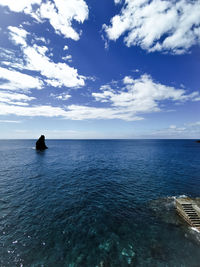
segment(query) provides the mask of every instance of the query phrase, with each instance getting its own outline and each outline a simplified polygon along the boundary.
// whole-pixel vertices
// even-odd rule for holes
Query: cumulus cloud
[[[192,1],[184,0],[173,1],[169,0],[164,1],[160,0],[125,0],[120,14],[114,16],[111,20],[111,25],[102,25],[109,39],[115,41],[122,35],[126,34],[124,38],[124,42],[128,47],[133,46],[138,46],[150,52],[156,51],[167,52],[171,52],[175,54],[181,54],[187,52],[190,47],[197,44],[200,45],[200,1],[196,0]],[[116,4],[121,1],[115,0]]]
[[[82,24],[88,17],[88,6],[84,0],[52,0],[54,1],[46,0],[48,1],[40,0],[26,0],[14,1],[10,0],[6,1],[4,0],[0,0],[0,5],[8,7],[11,11],[16,12],[23,12],[31,16],[35,19],[40,22],[45,22],[47,19],[51,25],[54,29],[56,33],[62,35],[66,38],[70,38],[74,40],[79,40],[80,34],[72,27],[72,23],[74,20]]]
[[[39,72],[44,77],[44,81],[49,85],[56,87],[66,86],[67,87],[75,87],[75,88],[79,87],[84,86],[85,82],[84,83],[85,77],[78,74],[77,69],[69,66],[65,63],[59,63],[61,62],[56,63],[51,60],[46,54],[49,49],[45,46],[40,46],[35,44],[31,46],[27,44],[26,38],[28,34],[24,29],[16,27],[11,27],[11,25],[8,29],[10,33],[10,37],[15,44],[20,45],[23,54],[23,58],[26,63],[23,68],[33,71]]]
[[[52,25],[56,32],[61,34],[67,38],[70,38],[74,40],[78,40],[80,34],[77,33],[72,26],[72,20],[75,20],[79,22],[79,23],[83,23],[86,18],[87,20],[88,14],[88,8],[86,3],[82,0],[72,0],[68,1],[64,0],[54,0],[54,3],[48,1],[40,6],[39,17],[41,19],[48,19],[51,25]]]
[[[65,45],[63,49],[64,51],[69,49],[67,45]]]

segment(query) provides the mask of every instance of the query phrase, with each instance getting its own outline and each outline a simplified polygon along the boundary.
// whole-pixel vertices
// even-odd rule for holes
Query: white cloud
[[[176,129],[176,125],[170,125],[170,127],[168,128],[172,129]]]
[[[45,81],[50,85],[58,87],[64,86],[69,87],[75,87],[75,88],[79,87],[84,86],[85,82],[84,81],[85,77],[78,74],[77,70],[74,68],[69,66],[65,63],[55,63],[39,50],[40,47],[36,45],[32,46],[34,47],[27,46],[27,47],[23,49],[24,57],[27,63],[27,67],[28,69],[40,72],[40,74],[47,78]]]
[[[66,44],[63,49],[64,51],[67,50],[68,50],[68,46]]]
[[[99,108],[86,106],[74,105],[70,105],[69,107],[68,105],[68,110],[66,116],[64,116],[68,119],[76,120],[95,119],[118,119],[130,121],[142,120],[144,118],[138,117],[140,116],[135,116],[126,110],[125,110],[121,108]]]
[[[70,63],[72,60],[72,56],[71,55],[67,55],[61,58],[64,60],[68,60]]]
[[[54,29],[56,33],[62,35],[67,38],[70,38],[74,40],[79,40],[80,34],[72,26],[72,21],[74,20],[82,24],[88,17],[88,6],[84,0],[55,0],[51,1],[35,0],[22,0],[16,1],[10,0],[6,1],[4,0],[0,0],[0,5],[8,7],[11,11],[18,12],[23,12],[30,15],[38,21],[41,22],[48,20],[51,25]]]
[[[118,4],[122,2],[122,0],[114,0],[115,4]]]
[[[18,1],[8,0],[0,0],[0,5],[5,6],[7,6],[11,11],[18,12],[22,12],[27,13],[29,14],[32,10],[32,5],[36,4],[38,5],[43,1],[41,0],[22,0]]]
[[[125,44],[129,47],[132,46],[140,46],[144,49],[150,52],[155,51],[169,51],[176,54],[181,54],[186,52],[192,46],[196,44],[200,44],[200,0],[189,1],[183,0],[174,1],[168,0],[164,1],[160,0],[125,0],[124,5],[119,15],[115,15],[111,20],[111,26],[103,25],[109,39],[112,40],[117,40],[122,35],[127,34],[124,39]],[[115,4],[120,1],[115,0]]]
[[[26,101],[27,102],[30,101],[36,98],[32,97],[31,97],[24,94],[16,93],[5,91],[0,91],[0,102],[3,102],[9,104],[14,104],[19,105],[20,102],[22,106],[23,105],[27,105]]]
[[[139,69],[136,69],[132,70],[132,72],[139,73],[141,71]]]
[[[126,114],[127,114],[127,120],[131,120],[131,118],[137,115],[142,114],[161,111],[160,104],[167,100],[169,101],[180,102],[191,100],[193,101],[199,98],[199,92],[194,92],[188,95],[185,90],[181,89],[177,89],[173,87],[164,85],[154,81],[150,76],[146,74],[137,79],[133,79],[131,76],[126,76],[123,80],[124,86],[119,90],[114,90],[109,85],[100,87],[101,92],[92,94],[96,101],[109,103],[112,107],[117,108]]]
[[[71,120],[102,119],[119,119],[127,121],[134,121],[143,119],[144,114],[162,111],[165,101],[178,103],[188,101],[193,101],[199,98],[199,93],[195,92],[188,94],[186,90],[164,85],[155,81],[149,75],[145,74],[140,77],[137,80],[130,76],[126,76],[122,81],[116,82],[116,81],[106,85],[101,86],[99,92],[95,93],[92,93],[92,97],[99,102],[98,106],[75,105],[64,106],[63,108],[49,105],[39,105],[31,106],[26,104],[33,99],[28,96],[13,94],[13,96],[9,95],[5,92],[0,95],[0,100],[2,96],[2,103],[0,103],[0,115],[8,115],[29,116],[60,117]],[[65,92],[61,94],[51,94],[51,96],[61,100],[68,100],[71,96]],[[184,129],[179,127],[179,129],[174,125],[170,126],[171,131],[184,131]]]
[[[0,89],[15,90],[22,90],[27,91],[30,89],[37,88],[35,89],[40,89],[43,87],[43,83],[42,82],[39,78],[30,76],[31,75],[24,74],[14,70],[11,70],[0,67],[0,80],[2,79],[1,83],[0,84]]]
[[[133,84],[134,83],[134,79],[133,78],[129,76],[125,76],[123,80],[124,84]]]
[[[24,94],[15,93],[11,92],[13,93],[6,91],[0,91],[0,103],[9,104],[9,105],[22,106],[27,106],[30,104],[26,103],[32,100],[36,98],[32,97],[31,97]]]
[[[15,120],[0,120],[0,123],[21,123],[23,121]]]
[[[86,3],[82,0],[72,0],[68,1],[64,0],[54,0],[54,3],[53,3],[49,1],[45,3],[43,3],[40,7],[40,18],[43,19],[49,19],[50,24],[51,24],[57,33],[61,34],[67,38],[70,38],[74,40],[78,40],[79,39],[79,35],[73,28],[71,23],[73,19],[81,23],[85,22],[83,21],[88,18],[88,8]]]
[[[48,117],[60,117],[71,120],[75,120],[96,119],[110,119],[135,120],[140,120],[143,119],[137,116],[133,117],[126,113],[123,109],[113,108],[100,108],[83,106],[75,105],[71,105],[65,108],[65,109],[48,105],[26,106],[19,106],[15,104],[0,103],[0,115],[11,115],[24,116],[33,117],[37,116]]]
[[[0,57],[1,65],[12,67],[12,68],[20,70],[25,68],[24,65],[23,59],[19,57],[18,58],[15,51],[14,53],[14,51],[2,48],[0,48]]]
[[[6,61],[2,61],[1,63],[4,67],[7,66],[14,68],[12,69],[16,69],[20,70],[24,69],[24,66],[22,61],[21,63],[19,59],[19,63],[15,62]]]
[[[194,139],[199,138],[200,124],[200,122],[196,121],[198,122],[190,123],[186,123],[183,125],[178,126],[176,125],[171,125],[167,128],[159,129],[149,134],[149,137],[164,138],[192,138]]]
[[[44,37],[39,37],[35,34],[32,34],[32,36],[35,42],[36,41],[41,43],[41,42],[47,45],[51,42],[50,41],[49,39],[45,39]]]
[[[11,26],[9,26],[8,29],[10,32],[10,37],[14,42],[17,46],[18,45],[26,46],[26,42],[25,40],[27,36],[28,32],[23,29],[24,28],[19,27],[19,28]]]
[[[59,107],[55,107],[47,105],[29,106],[28,107],[24,106],[9,105],[5,103],[0,103],[0,115],[9,115],[26,116],[33,117],[37,116],[50,117],[66,116],[66,111]]]
[[[195,122],[186,124],[186,126],[195,127],[199,127],[200,125],[200,121]]]
[[[168,129],[167,128],[168,132],[173,133],[182,132],[186,130],[186,127],[178,127],[175,125],[170,125]]]
[[[12,40],[16,45],[20,45],[23,53],[23,57],[26,63],[23,68],[29,70],[39,72],[46,79],[44,79],[47,84],[55,87],[59,87],[63,86],[76,88],[79,87],[84,86],[85,82],[84,81],[86,77],[79,75],[76,69],[67,65],[66,63],[59,63],[61,62],[56,63],[51,60],[46,54],[49,49],[45,46],[39,46],[35,44],[30,47],[27,43],[26,38],[28,34],[26,31],[21,28],[13,27],[8,27]],[[32,88],[34,87],[29,87]]]
[[[58,95],[54,94],[51,94],[50,96],[55,98],[59,100],[67,100],[72,97],[70,96],[72,95],[70,95],[66,93],[63,93]]]

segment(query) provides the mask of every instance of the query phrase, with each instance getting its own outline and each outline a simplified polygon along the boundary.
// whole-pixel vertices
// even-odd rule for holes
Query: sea
[[[177,214],[175,210],[175,198],[184,195],[195,198],[200,197],[200,144],[192,140],[45,140],[49,148],[41,153],[35,150],[35,140],[0,140],[0,266],[19,266],[80,267],[144,266],[157,267],[200,267],[200,233],[189,227]]]

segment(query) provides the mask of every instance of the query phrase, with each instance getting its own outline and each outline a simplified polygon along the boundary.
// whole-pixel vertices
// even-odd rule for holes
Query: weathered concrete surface
[[[176,201],[176,208],[179,215],[191,226],[195,228],[199,231],[200,231],[200,207],[198,201],[194,199],[192,199],[188,197],[185,197],[181,198],[177,198]]]

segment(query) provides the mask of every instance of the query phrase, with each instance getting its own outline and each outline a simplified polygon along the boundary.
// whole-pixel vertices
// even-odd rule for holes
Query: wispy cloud
[[[78,74],[77,70],[74,68],[69,66],[65,63],[58,62],[58,63],[53,62],[46,54],[48,50],[48,46],[41,46],[36,44],[28,45],[26,39],[28,32],[21,27],[8,27],[11,40],[17,45],[20,45],[25,64],[24,68],[32,71],[36,71],[44,77],[43,82],[45,82],[49,85],[56,87],[66,86],[67,87],[73,87],[78,88],[76,87],[84,86],[85,82],[84,83],[85,77]]]
[[[150,134],[149,132],[149,137],[162,138],[199,138],[200,126],[200,122],[198,121],[196,122],[190,123],[186,123],[182,125],[179,126],[175,125],[171,125],[167,128],[160,129],[153,131]]]
[[[11,92],[13,93],[6,91],[0,91],[0,103],[9,104],[7,105],[12,105],[27,106],[30,101],[36,98],[32,97],[31,97],[24,94],[15,93]]]
[[[154,81],[150,75],[145,74],[136,79],[129,76],[124,77],[123,82],[123,86],[119,89],[118,84],[114,85],[105,85],[100,88],[102,90],[98,93],[92,93],[93,97],[99,102],[105,103],[109,103],[113,108],[117,108],[122,111],[126,114],[127,120],[131,120],[136,115],[149,113],[153,112],[157,112],[161,111],[161,104],[166,100],[177,103],[183,103],[184,101],[193,100],[191,101],[199,100],[199,92],[194,92],[187,94],[186,90],[180,89],[162,84],[158,82]]]
[[[57,94],[55,94],[51,93],[50,96],[55,98],[59,100],[64,100],[62,101],[67,100],[72,97],[71,96],[71,95],[67,93]]]
[[[22,121],[16,120],[0,120],[0,123],[22,123]]]
[[[65,117],[66,115],[66,111],[59,107],[55,107],[48,105],[26,106],[28,107],[23,106],[11,105],[9,105],[5,103],[0,103],[0,115],[14,115],[21,116],[36,117],[40,116],[45,117],[58,117],[60,116]]]
[[[65,55],[67,56],[63,56],[62,59],[67,61],[72,62],[72,55]]]
[[[9,115],[11,114],[21,116],[29,116],[60,117],[71,120],[105,119],[119,119],[127,121],[135,121],[144,119],[144,115],[150,113],[163,111],[164,107],[166,101],[173,103],[183,103],[187,101],[194,101],[199,98],[199,92],[193,92],[188,94],[186,90],[173,87],[162,84],[153,80],[150,75],[145,74],[136,79],[130,76],[125,76],[123,80],[117,82],[117,81],[101,86],[98,92],[90,94],[98,103],[98,107],[93,105],[77,105],[75,104],[62,107],[57,107],[49,105],[39,105],[23,107],[4,103],[0,104],[0,115]],[[56,94],[50,95],[61,100],[66,100],[70,98],[70,94],[65,93],[61,94]],[[171,126],[171,131],[175,129],[175,127]]]
[[[6,90],[4,89],[11,90],[15,90],[19,91],[23,90],[27,91],[30,89],[37,88],[35,89],[40,89],[43,87],[43,83],[40,78],[36,77],[33,77],[30,75],[25,74],[17,71],[4,68],[0,67],[0,79],[1,81],[0,88]]]
[[[116,40],[121,36],[125,34],[124,41],[127,46],[139,46],[150,52],[156,51],[167,52],[171,52],[175,54],[179,54],[186,53],[190,47],[196,44],[200,45],[200,4],[199,0],[190,1],[182,0],[174,1],[168,0],[164,1],[160,0],[123,0],[124,4],[121,10],[120,14],[114,16],[111,20],[111,25],[102,25],[107,34],[107,37],[111,40]],[[116,4],[123,1],[115,0]]]
[[[195,122],[184,124],[188,127],[198,127],[199,129],[200,125],[200,121],[197,121]]]

